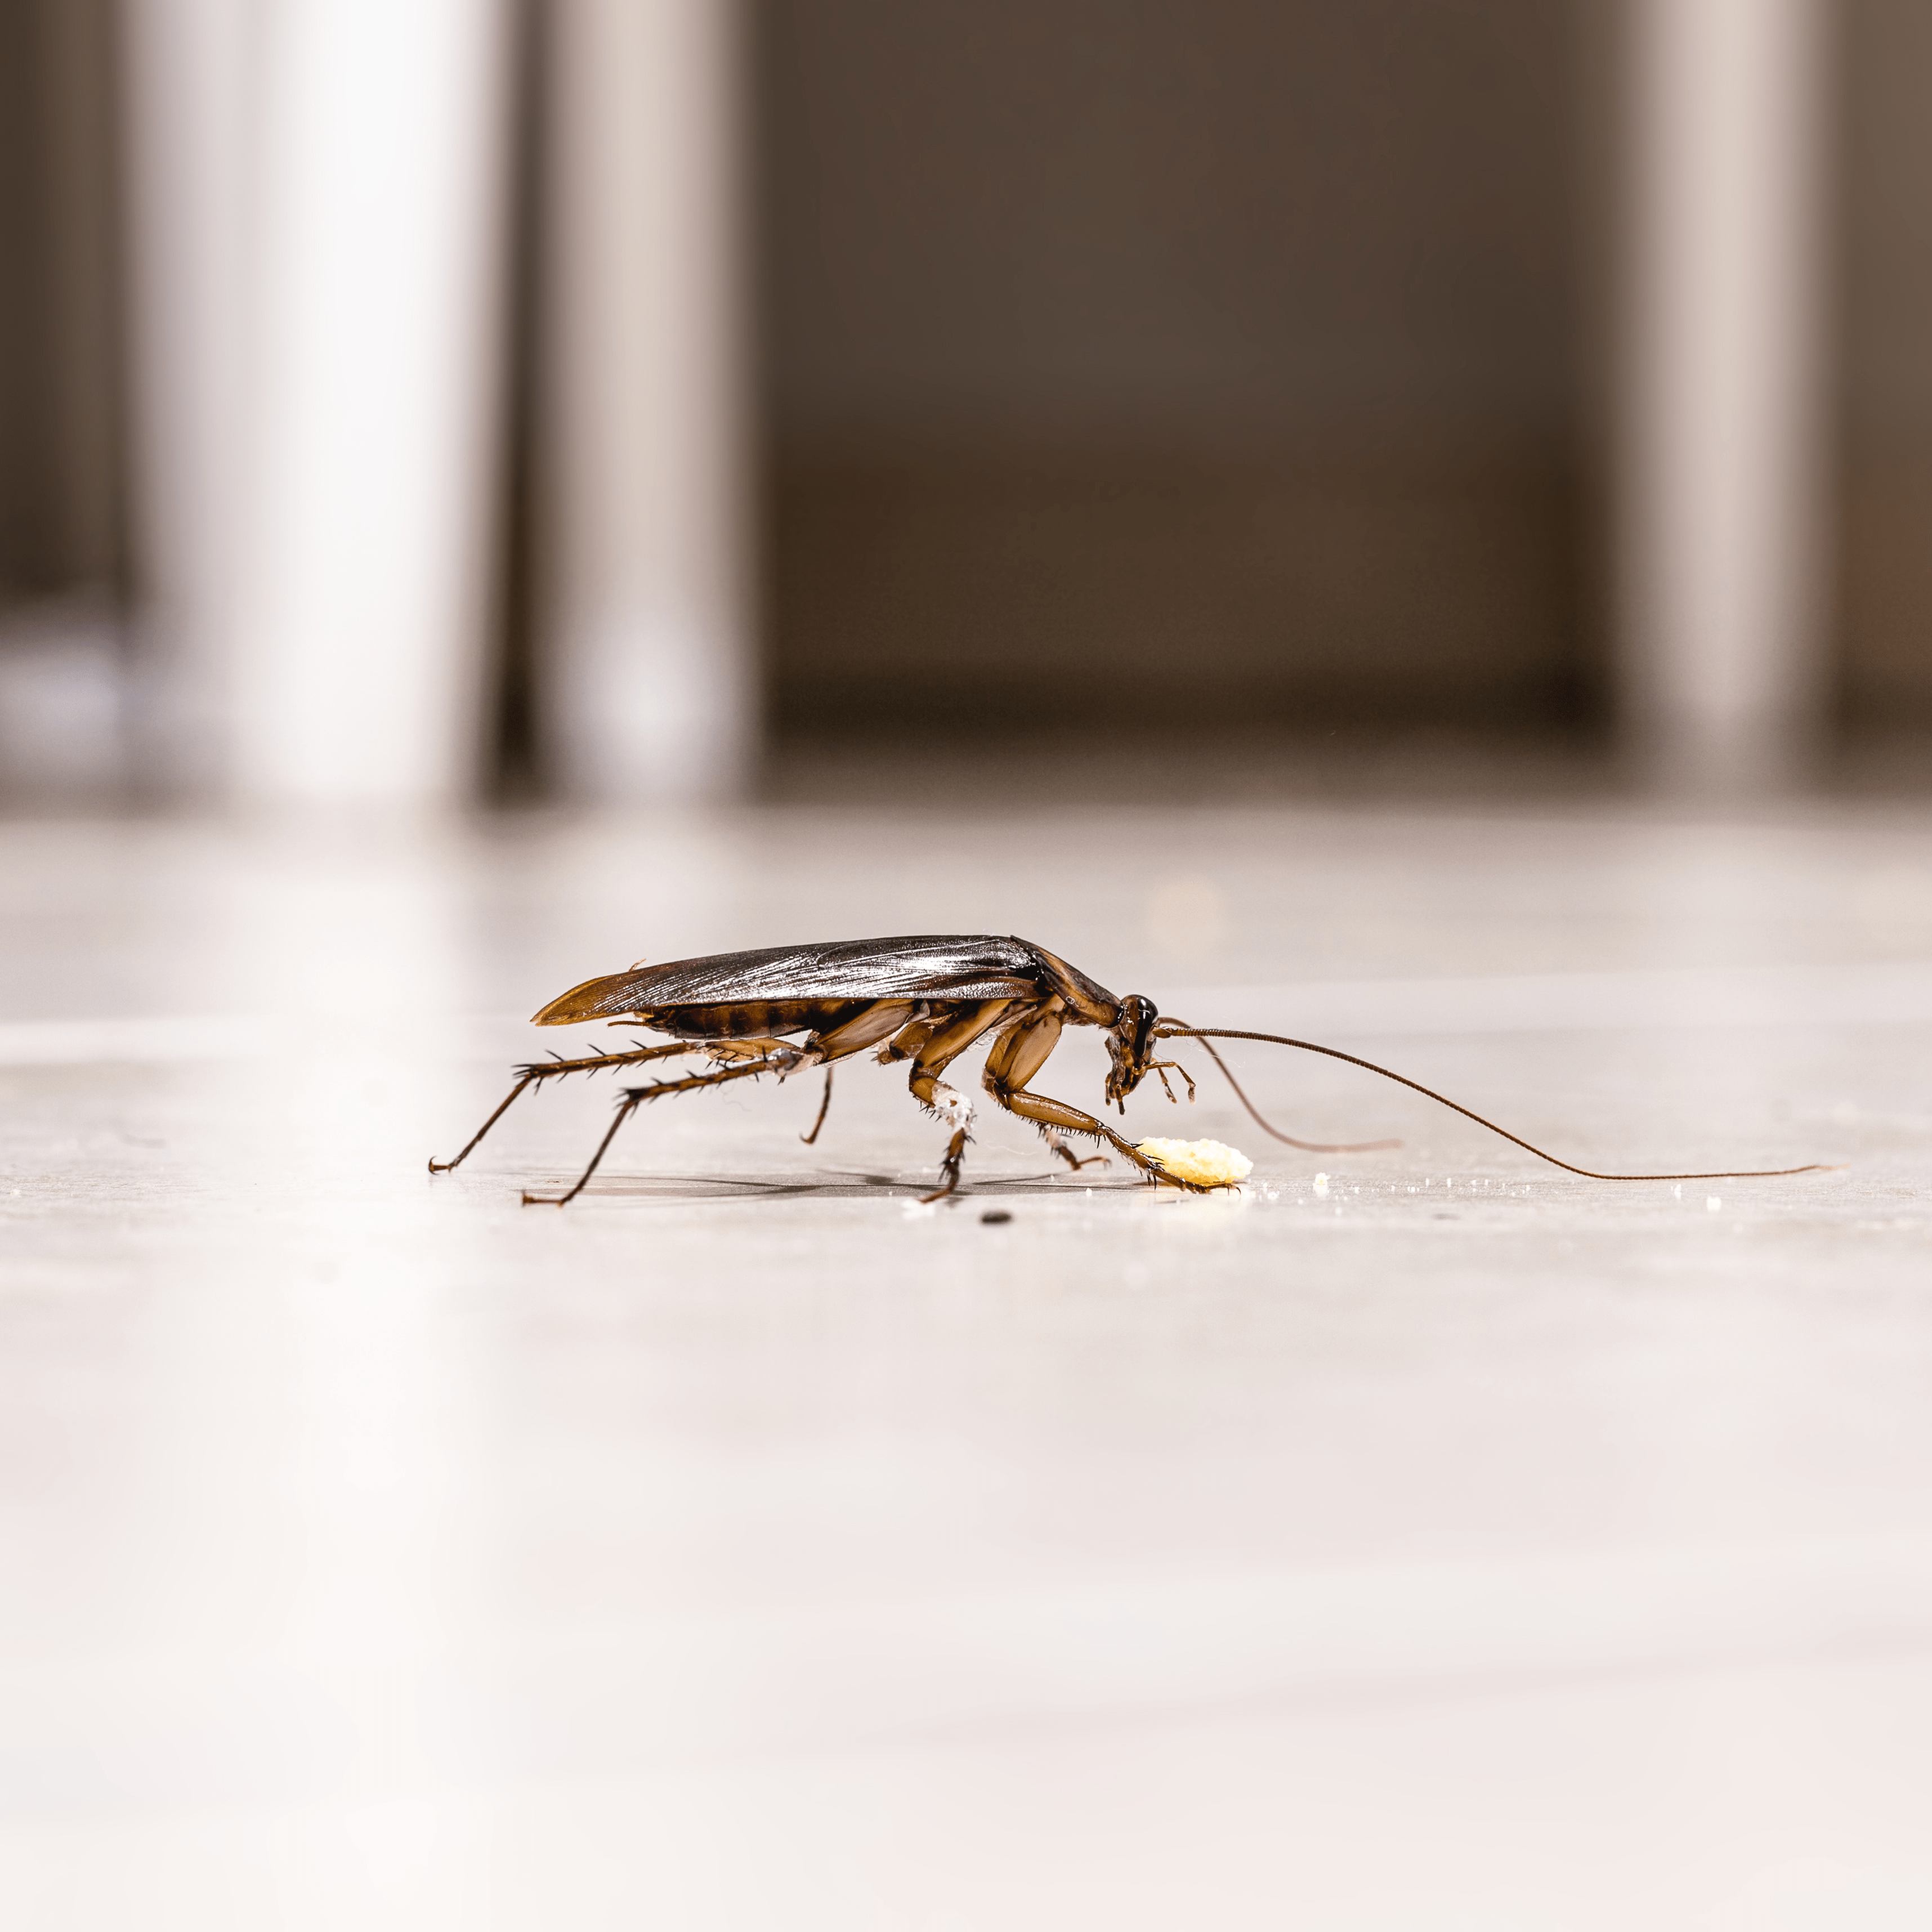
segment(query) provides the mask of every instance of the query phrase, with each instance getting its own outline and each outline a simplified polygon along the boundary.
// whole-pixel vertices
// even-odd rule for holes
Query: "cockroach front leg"
[[[1067,1103],[989,1081],[987,1084],[1000,1104],[1013,1114],[1036,1124],[1106,1142],[1154,1181],[1194,1192],[1212,1191],[1201,1184],[1186,1180],[1158,1166],[1099,1119]]]
[[[635,1065],[699,1050],[697,1042],[679,1042],[662,1046],[638,1048],[620,1053],[603,1052],[570,1060],[560,1058],[524,1065],[518,1070],[519,1077],[509,1093],[453,1160],[440,1164],[430,1159],[428,1168],[432,1174],[446,1173],[459,1167],[528,1086],[577,1072],[590,1072],[625,1065]]]
[[[1156,1060],[1148,1063],[1147,1071],[1158,1074],[1163,1088],[1170,1102],[1178,1104],[1177,1097],[1167,1077],[1169,1071],[1178,1074],[1186,1086],[1189,1102],[1192,1104],[1196,1098],[1196,1084],[1185,1067],[1178,1062]]]
[[[1106,1144],[1153,1178],[1173,1179],[1096,1118],[1062,1102],[1031,1094],[1027,1086],[1053,1052],[1066,1022],[1064,1010],[1053,1003],[1024,1016],[1007,1027],[987,1056],[982,1083],[1000,1106],[1038,1126],[1050,1147],[1077,1169],[1084,1164],[1072,1156],[1064,1138],[1070,1132]],[[1088,1158],[1106,1161],[1105,1154]]]
[[[1038,1126],[1052,1138],[1072,1133],[1106,1144],[1154,1180],[1198,1192],[1209,1190],[1163,1169],[1096,1117],[1066,1102],[1028,1091],[1026,1085],[1053,1049],[1060,1028],[1055,1016],[1049,1012],[1030,1020],[1005,1036],[988,1055],[982,1083],[997,1102],[1009,1112]]]

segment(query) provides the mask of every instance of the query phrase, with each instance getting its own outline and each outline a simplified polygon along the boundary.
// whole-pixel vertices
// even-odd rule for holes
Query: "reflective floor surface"
[[[964,813],[926,803],[355,833],[154,824],[0,827],[0,1923],[39,1928],[1922,1928],[1932,1901],[1932,814],[1872,804],[1686,821],[1606,806]],[[1191,1111],[1143,1089],[1126,1130],[1229,1141],[1258,1163],[1239,1196],[1183,1198],[1106,1170],[1058,1173],[1030,1131],[982,1110],[958,1201],[922,1208],[944,1138],[888,1067],[849,1066],[814,1147],[817,1078],[744,1085],[647,1109],[568,1210],[518,1204],[576,1172],[608,1124],[617,1082],[582,1078],[526,1096],[460,1172],[430,1177],[505,1092],[512,1061],[593,1033],[533,1034],[523,1017],[576,981],[634,962],[796,940],[914,931],[1019,932],[1192,1022],[1288,1031],[1394,1065],[1585,1166],[1846,1166],[1788,1180],[1625,1184],[1578,1180],[1369,1074],[1276,1048],[1228,1049],[1256,1100],[1304,1138],[1401,1138],[1396,1151],[1311,1156],[1267,1140],[1205,1064]],[[1094,1036],[1069,1035],[1034,1086],[1093,1105],[1106,1062]]]

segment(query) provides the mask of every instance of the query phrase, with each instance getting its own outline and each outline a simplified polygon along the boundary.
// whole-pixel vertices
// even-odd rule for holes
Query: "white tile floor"
[[[1702,825],[1583,808],[1534,818],[1473,808],[952,818],[937,806],[335,838],[153,825],[0,829],[0,1924],[45,1928],[1384,1927],[1922,1928],[1932,1909],[1932,814],[1824,808]],[[1016,930],[1198,1022],[1286,1028],[1390,1061],[1588,1163],[1851,1162],[1798,1180],[1626,1187],[1572,1180],[1366,1075],[1256,1047],[1240,1064],[1292,1131],[1405,1138],[1401,1152],[1314,1162],[1264,1142],[1208,1077],[1188,1126],[1258,1156],[1243,1197],[1198,1201],[1058,1177],[1017,1124],[985,1120],[958,1208],[915,1209],[942,1139],[886,1069],[842,1075],[825,1137],[805,1149],[815,1082],[677,1102],[632,1124],[604,1178],[567,1213],[518,1208],[519,1186],[572,1172],[609,1117],[591,1082],[526,1097],[469,1168],[431,1180],[539,1036],[520,1017],[573,982],[635,959],[872,931]],[[1098,1045],[1070,1037],[1036,1085],[1096,1097]],[[1137,1132],[1177,1130],[1157,1096],[1133,1106]]]

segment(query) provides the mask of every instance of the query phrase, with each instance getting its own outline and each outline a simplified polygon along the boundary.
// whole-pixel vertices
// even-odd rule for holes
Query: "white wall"
[[[128,10],[141,549],[152,599],[146,714],[152,772],[164,791],[233,802],[334,807],[447,805],[470,794],[479,766],[489,509],[494,497],[505,154],[503,0],[146,0]]]
[[[1631,742],[1665,782],[1717,790],[1787,780],[1803,772],[1825,727],[1828,480],[1826,465],[1826,124],[1832,93],[1824,0],[1627,0],[1621,167],[1622,199],[1617,359],[1619,418],[1616,500],[1621,703]]]
[[[745,140],[736,10],[733,0],[555,0],[551,9],[541,446],[544,596],[538,680],[541,753],[552,780],[568,796],[609,802],[726,796],[742,784],[752,748],[754,706],[741,260],[740,152]]]

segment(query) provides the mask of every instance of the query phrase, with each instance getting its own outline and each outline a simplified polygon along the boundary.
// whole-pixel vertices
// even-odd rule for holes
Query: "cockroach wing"
[[[644,967],[584,982],[535,1015],[536,1024],[552,1024],[639,1014],[672,1006],[812,1000],[866,1000],[892,998],[975,1000],[1037,998],[1051,984],[1051,971],[1035,948],[1018,938],[992,936],[912,936],[824,942],[716,955]]]

